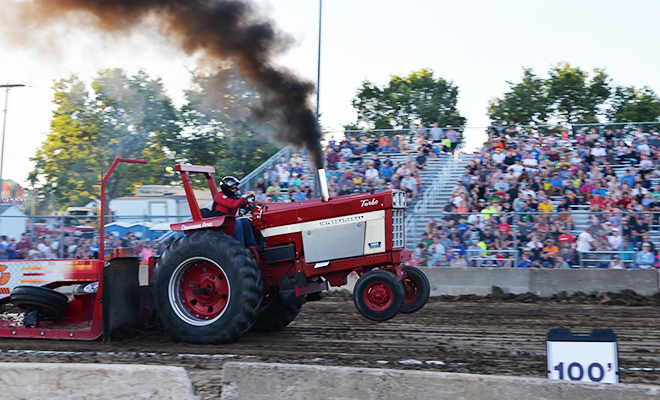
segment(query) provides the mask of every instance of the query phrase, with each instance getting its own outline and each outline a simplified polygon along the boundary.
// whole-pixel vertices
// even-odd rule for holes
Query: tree
[[[550,77],[547,81],[548,91],[548,97],[552,109],[560,119],[568,123],[593,123],[598,122],[597,116],[604,114],[598,108],[605,103],[610,96],[611,90],[609,76],[601,69],[593,69],[594,75],[591,80],[587,80],[589,74],[577,67],[572,67],[567,63],[559,63],[550,69],[549,73]]]
[[[146,165],[121,165],[110,179],[107,186],[109,199],[132,194],[138,184],[168,184],[172,180],[165,168],[171,166],[174,155],[167,145],[173,141],[179,130],[177,114],[159,79],[154,80],[142,71],[129,78],[122,69],[102,70],[92,84],[94,93],[90,94],[81,80],[76,75],[56,82],[54,86],[54,103],[58,106],[53,115],[50,132],[32,159],[36,165],[28,177],[33,187],[39,181],[43,182],[41,195],[53,201],[55,209],[63,209],[68,206],[81,206],[99,196],[101,176],[117,157],[146,159],[150,162]]]
[[[421,123],[430,124],[437,121],[441,126],[452,125],[458,127],[465,126],[466,120],[456,108],[459,90],[451,81],[447,81],[442,78],[435,79],[431,70],[423,69],[402,77],[393,75],[386,86],[380,87],[368,81],[363,81],[351,103],[358,113],[358,123],[374,129],[403,129],[412,128]]]
[[[634,87],[626,87],[618,86],[614,92],[608,112],[608,119],[612,122],[634,122],[657,121],[660,116],[660,99],[650,87],[644,87],[638,90]]]
[[[182,109],[183,122],[184,128],[177,143],[171,146],[188,163],[215,166],[219,176],[230,175],[242,177],[260,165],[279,150],[268,139],[274,130],[270,124],[254,120],[250,117],[253,109],[258,106],[259,96],[251,87],[248,81],[233,68],[222,68],[209,75],[197,74],[193,76],[193,89],[186,91],[187,102]],[[199,178],[192,182],[197,186],[206,185]]]
[[[591,74],[567,63],[559,63],[549,69],[547,78],[538,77],[529,69],[524,68],[523,78],[520,83],[510,84],[511,90],[501,98],[496,98],[489,101],[488,116],[495,120],[505,120],[512,119],[523,125],[533,124],[560,123],[578,124],[582,123],[631,122],[655,121],[660,115],[660,99],[649,87],[638,89],[631,87],[613,87],[607,73],[602,69],[594,69]]]
[[[549,110],[548,89],[543,79],[535,75],[531,69],[527,68],[523,68],[523,78],[521,82],[516,84],[509,82],[511,91],[504,94],[503,98],[495,98],[489,101],[488,112],[489,117],[494,121],[508,121],[512,120],[523,125],[529,125],[534,124],[539,125],[546,124],[549,116]]]

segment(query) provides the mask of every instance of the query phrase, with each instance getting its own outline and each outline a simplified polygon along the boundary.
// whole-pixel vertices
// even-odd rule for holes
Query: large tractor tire
[[[37,311],[40,315],[48,317],[56,317],[65,313],[68,308],[68,299],[66,295],[49,288],[34,286],[16,286],[12,291],[10,295],[10,302],[22,309],[28,311]]]
[[[403,284],[394,274],[388,271],[375,269],[365,273],[357,282],[354,288],[353,295],[356,307],[361,314],[370,320],[379,321],[384,321],[392,318],[398,314],[404,302],[405,296],[405,292]]]
[[[415,267],[404,267],[404,271],[406,274],[406,279],[403,281],[405,293],[405,298],[404,303],[400,311],[402,313],[412,313],[418,311],[424,307],[428,300],[430,295],[430,284],[428,279],[422,271]]]
[[[158,319],[174,338],[188,343],[209,344],[225,344],[235,342],[249,329],[254,322],[259,311],[262,298],[262,290],[261,276],[256,262],[247,249],[232,237],[218,231],[204,230],[184,235],[169,246],[158,260],[154,273],[152,293],[154,306]]]
[[[296,317],[300,311],[303,305],[285,305],[282,301],[279,292],[275,292],[263,300],[262,307],[253,326],[250,328],[250,332],[277,332],[282,330],[288,326]]]

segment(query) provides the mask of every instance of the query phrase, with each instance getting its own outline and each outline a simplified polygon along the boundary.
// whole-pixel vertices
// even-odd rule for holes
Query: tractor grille
[[[393,190],[395,191],[392,191],[393,201],[393,207],[396,208],[406,208],[407,204],[406,199],[406,193],[402,191],[397,190]]]
[[[404,232],[404,209],[392,209],[392,221],[393,225],[392,234],[392,248],[400,248],[404,247],[405,243]]]

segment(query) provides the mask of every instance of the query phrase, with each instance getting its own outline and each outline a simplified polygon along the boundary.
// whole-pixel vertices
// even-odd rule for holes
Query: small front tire
[[[424,307],[428,300],[430,295],[430,284],[427,277],[422,271],[415,267],[404,267],[404,271],[406,274],[406,279],[403,281],[405,293],[405,298],[404,303],[400,311],[402,313],[412,313],[418,311]]]
[[[363,275],[357,282],[355,286],[353,296],[356,307],[361,314],[370,320],[379,321],[384,321],[392,318],[398,314],[405,300],[405,291],[402,282],[391,272],[384,270],[371,270]]]

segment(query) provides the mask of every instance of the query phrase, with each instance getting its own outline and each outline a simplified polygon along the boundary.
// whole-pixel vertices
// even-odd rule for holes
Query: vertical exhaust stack
[[[320,197],[322,202],[325,202],[329,200],[329,194],[327,180],[326,176],[325,169],[321,168],[317,170],[319,181],[320,193]]]

